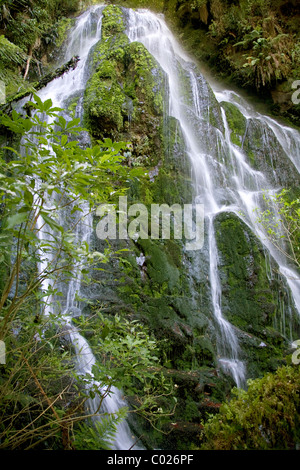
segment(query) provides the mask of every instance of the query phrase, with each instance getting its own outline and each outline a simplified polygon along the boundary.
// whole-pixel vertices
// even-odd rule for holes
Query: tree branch
[[[75,69],[79,61],[79,56],[73,56],[69,61],[57,69],[53,72],[47,74],[37,82],[32,83],[32,86],[27,90],[16,94],[7,99],[7,103],[0,107],[0,111],[9,114],[12,109],[12,103],[32,94],[46,86],[50,82],[68,72]]]

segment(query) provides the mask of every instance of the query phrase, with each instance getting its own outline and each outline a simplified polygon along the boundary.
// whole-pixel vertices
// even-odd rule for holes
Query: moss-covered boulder
[[[84,101],[85,121],[93,137],[101,139],[111,137],[117,140],[132,141],[132,154],[129,164],[146,163],[151,159],[151,163],[157,164],[162,154],[162,136],[163,104],[165,99],[166,85],[165,75],[155,60],[141,43],[130,43],[125,33],[125,25],[122,10],[113,6],[103,9],[102,32],[101,41],[96,45],[91,58],[91,77],[87,84]]]

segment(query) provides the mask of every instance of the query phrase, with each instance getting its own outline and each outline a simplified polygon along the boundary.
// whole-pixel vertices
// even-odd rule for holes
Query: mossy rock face
[[[247,126],[247,120],[235,105],[229,102],[222,102],[221,104],[225,111],[226,115],[227,122],[230,129],[230,136],[232,143],[233,143],[241,147],[243,142],[243,138],[244,138]]]
[[[210,85],[202,73],[200,74],[196,66],[191,64],[187,68],[187,64],[182,65],[180,62],[177,62],[177,71],[180,81],[180,85],[179,92],[181,101],[186,104],[188,108],[194,108],[195,104],[195,98],[192,93],[196,92],[202,98],[198,102],[199,109],[195,110],[198,112],[198,118],[211,125],[224,133],[224,127],[222,118],[220,105],[216,98]],[[191,84],[191,79],[192,81],[192,87]]]
[[[222,307],[223,315],[238,329],[237,333],[243,345],[243,353],[248,366],[248,374],[252,376],[259,373],[263,370],[270,370],[283,359],[290,335],[290,325],[293,326],[294,331],[299,330],[299,317],[290,302],[284,281],[278,273],[278,267],[273,260],[269,266],[262,245],[245,224],[236,215],[223,213],[217,216],[215,222],[217,243],[219,251],[219,273],[222,286]],[[284,314],[289,317],[286,327],[279,323]]]
[[[248,122],[247,129],[244,136],[243,145],[243,149],[248,157],[253,168],[264,173],[271,184],[276,186],[279,185],[286,187],[295,186],[299,186],[300,182],[299,174],[294,165],[289,158],[280,144],[274,133],[262,120],[254,118],[250,118]]]
[[[101,139],[110,137],[116,140],[132,141],[132,153],[129,164],[150,163],[156,165],[163,154],[162,141],[163,105],[167,88],[165,75],[158,64],[141,43],[130,43],[124,32],[125,28],[122,10],[118,7],[110,6],[103,9],[102,32],[101,40],[96,46],[91,57],[91,77],[87,84],[84,101],[85,122],[94,138]]]
[[[296,169],[278,140],[272,129],[266,125],[264,121],[257,118],[246,118],[233,103],[223,101],[221,104],[225,112],[230,134],[230,138],[232,143],[240,147],[247,157],[252,168],[262,172],[273,186],[281,185],[286,187],[299,185],[300,181],[299,175]]]
[[[120,131],[123,125],[123,116],[122,111],[125,101],[125,97],[119,79],[123,71],[124,48],[128,45],[129,41],[127,37],[124,33],[125,27],[123,22],[122,11],[116,7],[108,7],[103,10],[103,15],[101,35],[101,40],[94,49],[91,61],[92,74],[86,86],[84,101],[85,119],[92,135],[98,138],[110,137]]]
[[[123,14],[121,8],[114,6],[108,6],[103,10],[102,35],[102,39],[105,40],[111,39],[119,33],[124,33],[125,29],[123,18]]]

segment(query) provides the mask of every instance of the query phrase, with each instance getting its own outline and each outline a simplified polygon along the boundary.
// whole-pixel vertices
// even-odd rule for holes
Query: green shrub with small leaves
[[[300,268],[300,199],[292,197],[290,190],[282,189],[279,193],[270,195],[266,192],[264,195],[264,199],[267,207],[266,207],[265,211],[257,212],[258,217],[257,222],[262,226],[273,245],[280,251],[291,261],[295,264],[298,269]]]
[[[262,378],[248,381],[248,390],[238,389],[233,390],[235,397],[222,405],[218,414],[210,418],[204,427],[202,448],[212,450],[266,450],[295,449],[299,447],[300,441],[300,366],[286,366],[278,369],[275,373],[269,373]]]

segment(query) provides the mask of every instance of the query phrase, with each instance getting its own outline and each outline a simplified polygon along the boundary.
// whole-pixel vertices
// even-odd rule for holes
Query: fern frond
[[[94,417],[93,423],[87,422],[79,424],[75,436],[75,441],[74,445],[77,450],[109,450],[114,442],[118,426],[126,416],[127,412],[127,408],[124,407],[118,410],[118,412],[109,414],[105,413],[98,417],[97,422]]]

